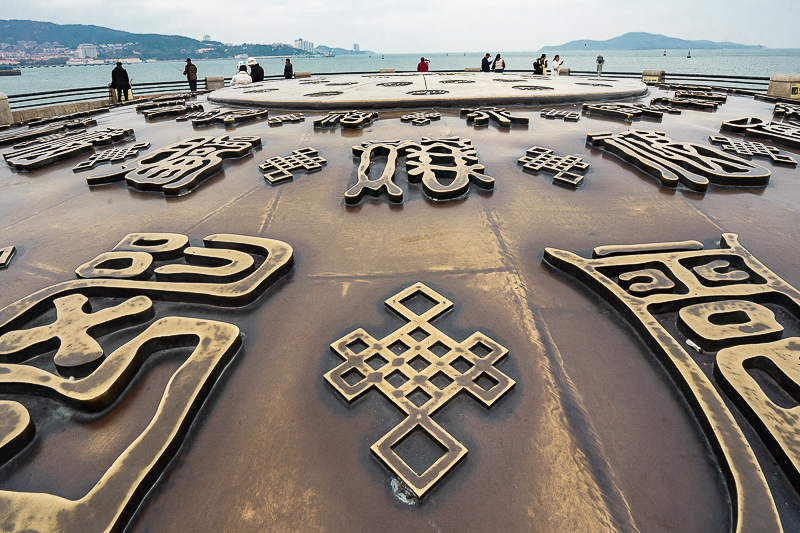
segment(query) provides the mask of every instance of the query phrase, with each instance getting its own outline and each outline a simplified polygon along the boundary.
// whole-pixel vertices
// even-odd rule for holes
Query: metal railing
[[[12,110],[17,110],[61,104],[99,100],[109,101],[109,86],[95,86],[61,90],[12,95],[8,95],[9,104]],[[734,89],[764,95],[769,84],[769,77],[738,76],[697,74],[665,73],[665,84],[700,84],[722,89]],[[173,92],[184,92],[188,89],[187,81],[176,81],[136,83],[133,88],[134,97],[161,94]],[[603,76],[612,77],[641,79],[642,72],[603,72]],[[312,76],[324,77],[344,74],[355,75],[379,75],[379,72],[343,72],[339,73],[312,73]],[[597,76],[595,71],[571,71],[571,75],[588,76]],[[530,70],[507,70],[508,73],[530,73]],[[412,74],[416,71],[396,71],[395,74]],[[461,70],[438,70],[433,72],[465,72]],[[281,79],[283,76],[268,76],[264,79]],[[225,78],[225,83],[229,82],[231,78]]]

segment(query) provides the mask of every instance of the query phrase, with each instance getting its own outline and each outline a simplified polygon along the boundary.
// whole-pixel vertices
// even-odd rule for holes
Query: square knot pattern
[[[700,144],[674,141],[668,138],[664,132],[637,130],[629,130],[618,134],[607,132],[587,135],[587,144],[612,154],[631,165],[659,180],[662,186],[675,188],[680,184],[691,190],[705,193],[710,183],[733,186],[766,186],[771,176],[770,170],[740,158]]]
[[[510,128],[512,124],[521,125],[528,125],[530,120],[526,117],[516,116],[504,108],[496,107],[483,107],[479,108],[462,108],[459,115],[463,118],[466,117],[467,124],[477,127],[488,126],[490,120],[500,128]]]
[[[360,158],[358,170],[358,182],[345,193],[345,204],[350,205],[358,204],[365,195],[377,197],[386,192],[390,202],[399,203],[403,202],[404,192],[394,181],[398,158],[405,156],[408,182],[413,183],[421,182],[423,190],[428,197],[437,201],[451,200],[465,196],[469,191],[469,184],[472,183],[481,189],[490,190],[494,188],[495,179],[484,174],[485,167],[478,162],[477,152],[469,139],[452,138],[422,138],[420,144],[410,140],[366,141],[352,148],[353,155]],[[386,163],[381,177],[371,178],[370,171],[373,161],[377,156],[386,156]]]
[[[138,143],[128,147],[122,148],[109,149],[92,155],[85,161],[72,168],[73,172],[91,169],[100,164],[107,163],[112,164],[122,162],[127,159],[138,157],[139,151],[150,148],[150,142]]]
[[[461,392],[465,392],[488,408],[494,405],[515,385],[514,381],[495,366],[507,355],[509,350],[477,331],[462,342],[455,341],[430,323],[453,308],[453,303],[422,283],[416,283],[385,301],[385,305],[408,323],[379,341],[360,328],[333,343],[330,348],[345,360],[338,366],[324,375],[325,379],[349,404],[375,388],[408,416],[373,445],[370,450],[420,498],[447,474],[467,453],[468,449],[431,418],[440,409]],[[437,444],[444,453],[430,465],[410,466],[398,453],[406,440],[423,437]]]
[[[263,173],[265,180],[273,185],[280,182],[293,179],[293,172],[303,170],[307,173],[311,173],[320,171],[323,165],[327,165],[327,160],[320,156],[317,150],[309,147],[305,147],[297,150],[293,150],[291,155],[271,157],[258,167]]]
[[[565,121],[577,122],[580,118],[580,113],[572,111],[568,111],[552,109],[543,109],[540,114],[541,117],[548,119],[561,119]]]
[[[423,126],[427,125],[431,123],[431,121],[436,121],[441,119],[441,114],[438,112],[418,112],[416,113],[408,114],[401,116],[401,122],[410,122],[416,126]]]
[[[573,187],[577,187],[583,182],[583,176],[576,174],[576,172],[585,173],[589,168],[589,164],[583,161],[579,156],[571,155],[562,157],[554,154],[553,150],[534,146],[526,151],[526,155],[518,159],[518,164],[522,166],[523,171],[535,174],[544,171],[553,174],[553,183],[565,184]]]
[[[709,139],[712,144],[719,144],[721,149],[735,154],[748,159],[755,157],[770,159],[773,164],[782,164],[792,166],[797,166],[797,161],[793,158],[784,154],[780,154],[780,150],[774,147],[764,145],[763,143],[731,139],[723,136],[710,136]]]
[[[340,125],[342,128],[351,129],[359,129],[372,124],[373,121],[378,119],[378,113],[374,112],[368,112],[354,110],[350,111],[340,111],[330,112],[324,117],[314,120],[313,125],[314,128],[335,128]],[[325,93],[317,93],[321,95]]]
[[[765,139],[771,142],[795,148],[800,148],[800,124],[791,122],[772,122],[766,123],[761,119],[754,117],[744,117],[726,121],[724,121],[721,126],[722,130],[741,134],[745,136]]]

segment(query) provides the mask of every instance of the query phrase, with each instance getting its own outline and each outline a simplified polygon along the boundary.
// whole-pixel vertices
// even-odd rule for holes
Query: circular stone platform
[[[250,85],[224,88],[211,93],[208,98],[213,102],[245,106],[275,107],[289,109],[321,109],[408,108],[424,106],[463,106],[549,104],[568,102],[583,102],[637,97],[646,94],[648,86],[636,79],[594,78],[571,76],[556,77],[514,73],[487,73],[459,72],[455,73],[429,73],[334,75],[295,79],[274,79]]]

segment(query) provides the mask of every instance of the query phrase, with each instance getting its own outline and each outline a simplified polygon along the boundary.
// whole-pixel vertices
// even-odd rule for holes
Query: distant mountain
[[[177,35],[137,34],[91,25],[61,25],[52,23],[26,20],[0,20],[0,42],[15,44],[19,41],[30,41],[58,43],[71,49],[82,43],[107,44],[132,44],[110,51],[102,51],[100,57],[109,59],[135,56],[145,59],[181,59],[190,56],[197,59],[212,58],[226,58],[241,54],[252,56],[292,56],[296,49],[288,45],[273,45],[247,44],[236,46],[228,46],[216,41],[201,41]]]
[[[759,49],[764,47],[759,45],[755,46],[726,42],[717,42],[702,40],[685,40],[642,32],[632,32],[605,41],[583,40],[576,40],[557,46],[547,46],[540,49],[544,51],[597,50],[638,50],[679,49],[690,50],[713,49]]]

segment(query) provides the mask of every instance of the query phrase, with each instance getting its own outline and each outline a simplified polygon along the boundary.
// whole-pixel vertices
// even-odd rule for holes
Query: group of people
[[[254,57],[249,57],[245,62],[239,64],[238,71],[233,77],[230,84],[231,86],[244,85],[261,82],[264,80],[264,71],[257,61]],[[293,66],[289,58],[286,58],[284,66],[284,78],[291,79],[294,75]],[[248,75],[248,67],[250,67],[250,71]]]
[[[498,53],[493,61],[490,61],[490,54],[487,52],[481,62],[481,72],[493,72],[500,73],[504,72],[505,68],[505,62],[503,58],[502,60],[501,54]]]
[[[481,62],[481,72],[490,72],[501,73],[505,71],[506,64],[500,53],[496,55],[493,61],[489,59],[492,57],[489,53],[486,53]],[[548,62],[546,58],[546,54],[542,54],[533,64],[534,74],[546,75],[547,72]],[[556,55],[553,62],[552,72],[557,75],[563,62],[560,60],[560,56]]]

